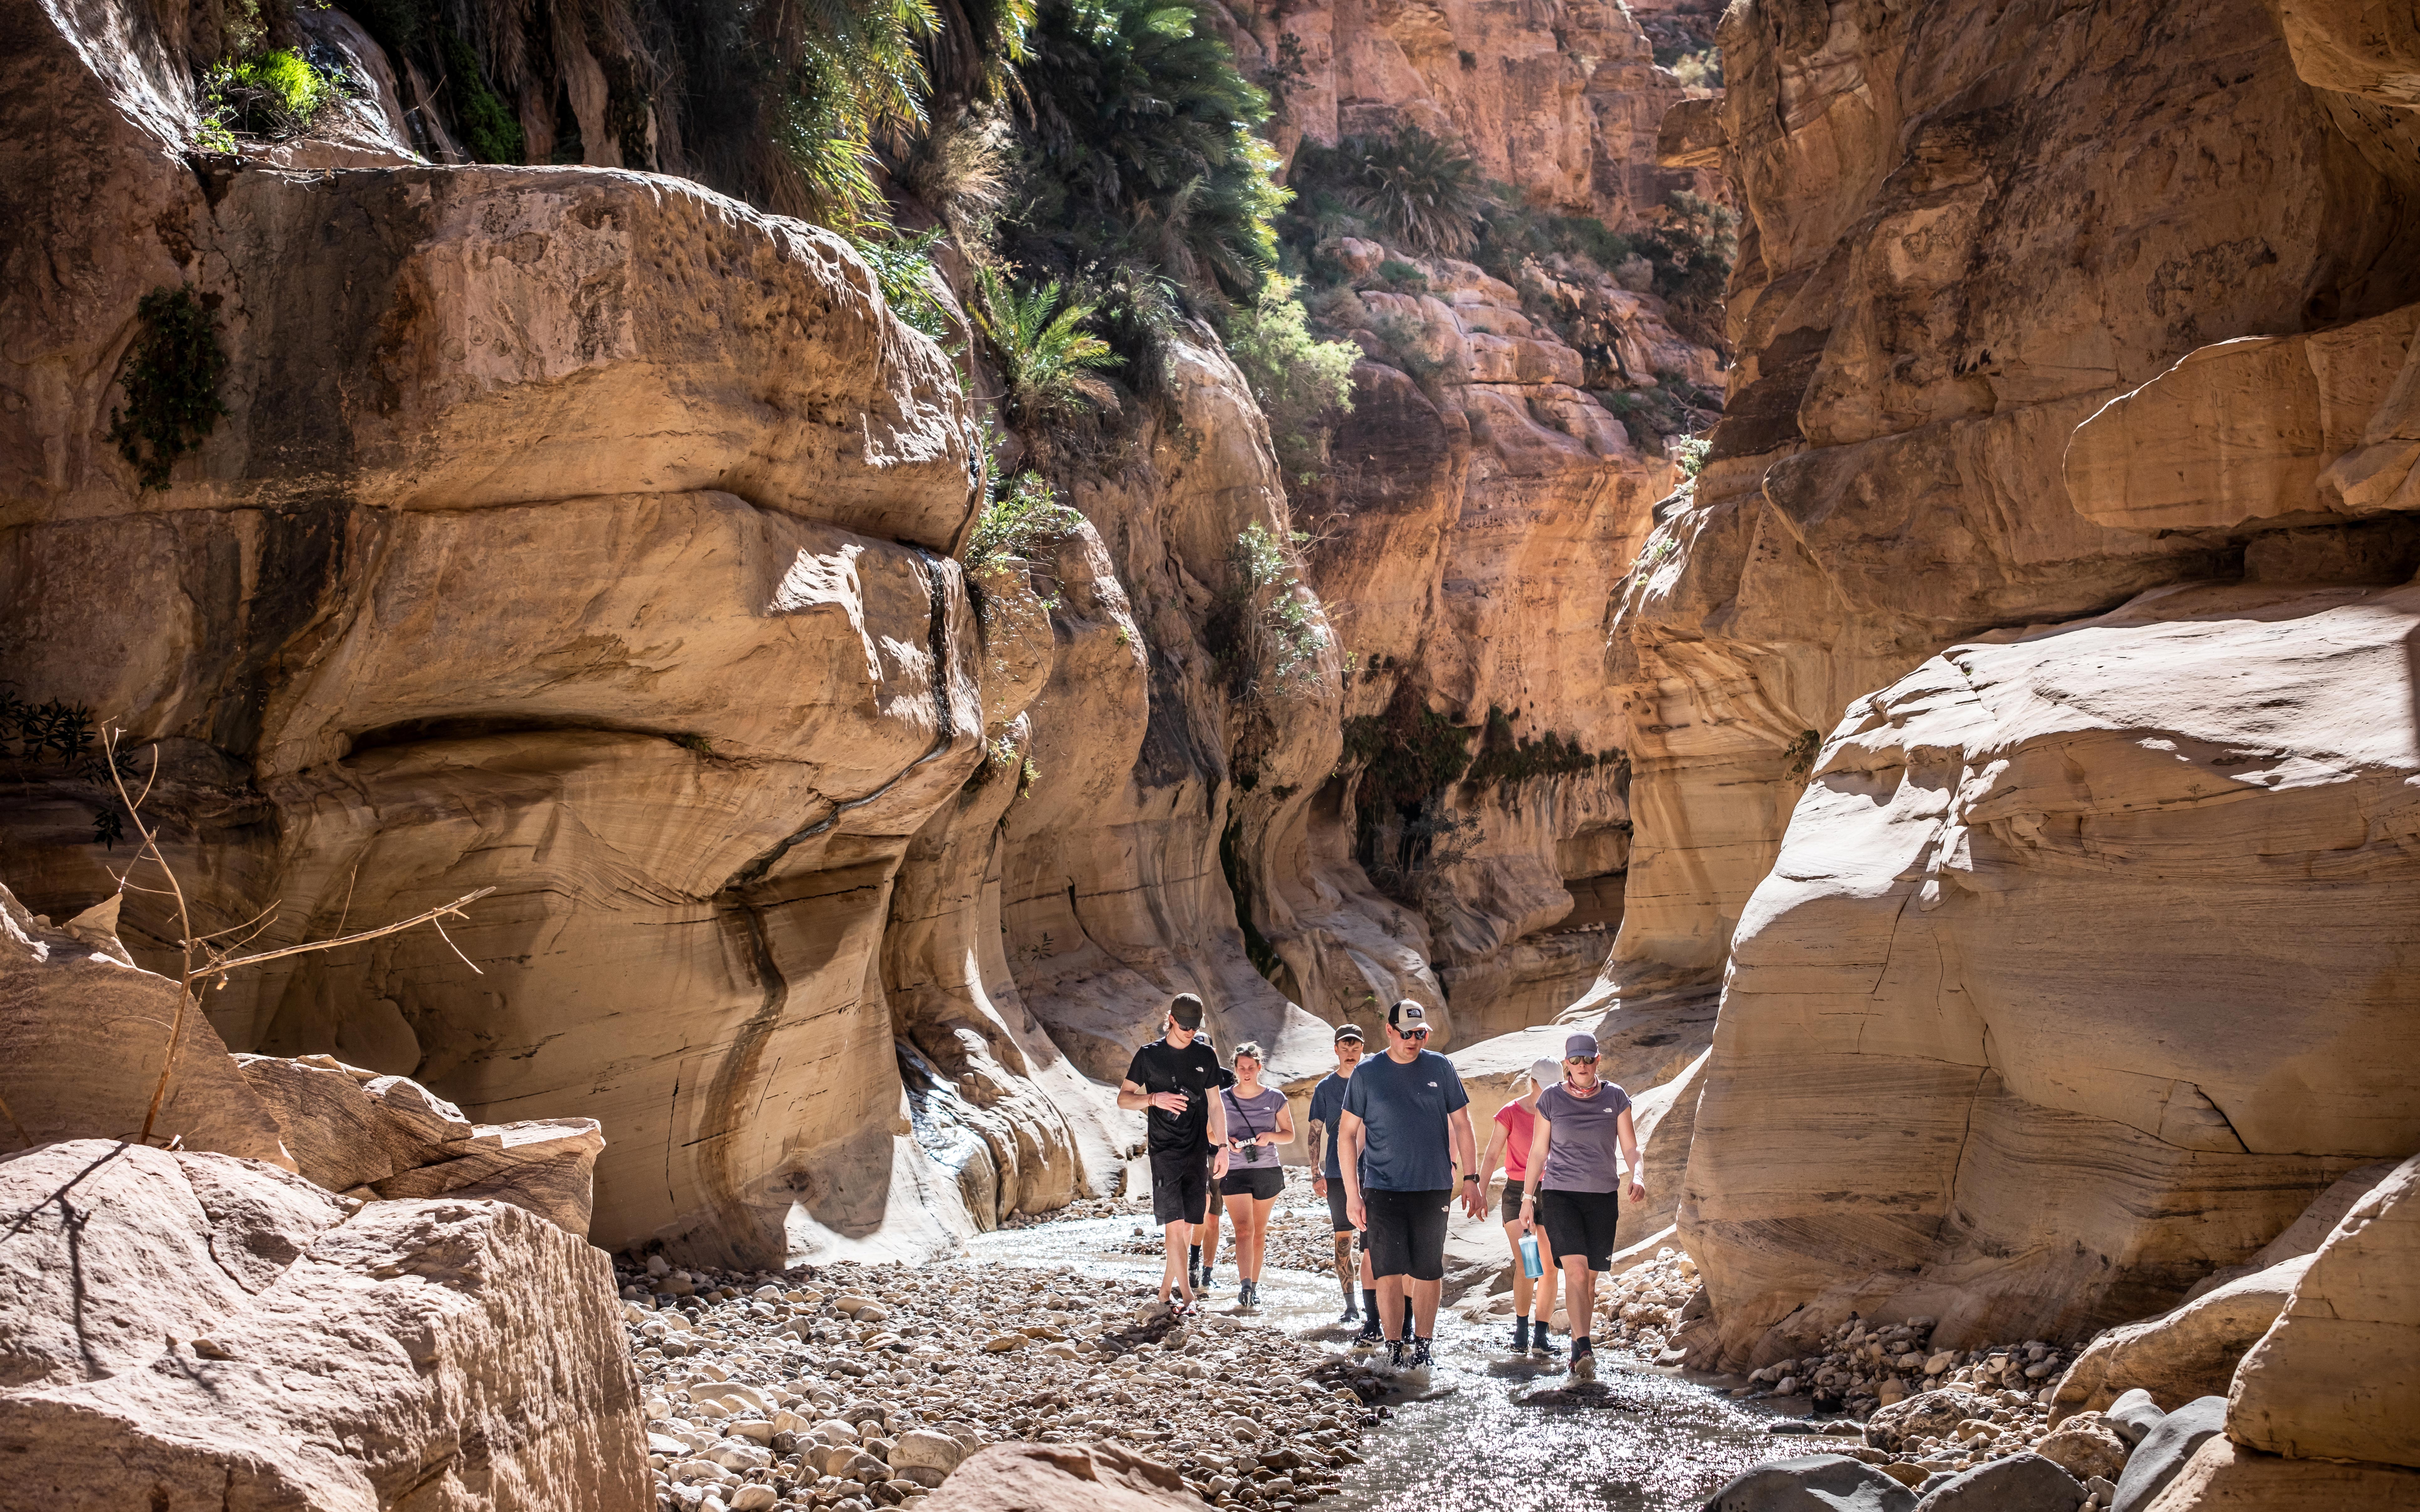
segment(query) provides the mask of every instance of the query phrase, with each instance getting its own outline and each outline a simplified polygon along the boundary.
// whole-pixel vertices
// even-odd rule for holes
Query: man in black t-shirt
[[[1155,1218],[1163,1227],[1167,1256],[1159,1300],[1167,1303],[1175,1290],[1183,1306],[1190,1309],[1194,1302],[1192,1276],[1186,1261],[1189,1229],[1204,1221],[1209,1183],[1224,1175],[1226,1136],[1223,1105],[1217,1094],[1223,1070],[1208,1045],[1197,1040],[1204,1011],[1200,997],[1183,993],[1171,1001],[1162,1038],[1137,1050],[1116,1100],[1125,1110],[1147,1110],[1147,1144],[1152,1174]]]

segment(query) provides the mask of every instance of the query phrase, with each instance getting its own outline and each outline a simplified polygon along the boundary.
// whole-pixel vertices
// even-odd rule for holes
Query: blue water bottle
[[[1524,1276],[1533,1280],[1543,1276],[1544,1267],[1540,1247],[1534,1233],[1525,1233],[1520,1240],[1518,1246]]]

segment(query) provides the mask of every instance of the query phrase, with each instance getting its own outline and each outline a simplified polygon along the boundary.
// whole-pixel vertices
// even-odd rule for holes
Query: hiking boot
[[[1559,1357],[1562,1352],[1562,1347],[1554,1342],[1547,1328],[1541,1326],[1533,1330],[1529,1352],[1535,1357],[1548,1359]]]
[[[1387,1352],[1386,1368],[1399,1371],[1404,1368],[1407,1356],[1407,1349],[1404,1340],[1385,1340]]]
[[[1597,1380],[1596,1364],[1592,1350],[1575,1352],[1571,1359],[1569,1368],[1570,1379],[1576,1382],[1591,1382]]]
[[[1516,1356],[1528,1355],[1530,1349],[1530,1339],[1528,1331],[1526,1325],[1516,1329],[1510,1349],[1511,1352]]]
[[[1381,1325],[1375,1316],[1364,1319],[1362,1326],[1352,1342],[1357,1348],[1373,1348],[1384,1341]]]
[[[1424,1370],[1431,1367],[1433,1361],[1431,1340],[1424,1338],[1415,1338],[1404,1356],[1403,1368],[1409,1370]]]

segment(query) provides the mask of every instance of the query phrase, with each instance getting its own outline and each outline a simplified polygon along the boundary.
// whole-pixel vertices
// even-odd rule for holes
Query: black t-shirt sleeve
[[[1148,1091],[1153,1090],[1150,1079],[1152,1072],[1150,1047],[1146,1046],[1137,1050],[1130,1062],[1125,1079]]]

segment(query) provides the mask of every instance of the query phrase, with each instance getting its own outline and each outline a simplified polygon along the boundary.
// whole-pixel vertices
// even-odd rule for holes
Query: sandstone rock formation
[[[2420,1469],[2420,1155],[2404,1162],[2353,1208],[2311,1257],[2286,1307],[2239,1366],[2228,1397],[2228,1436],[2246,1447],[2300,1459],[2357,1459]]]
[[[1418,921],[1364,903],[1360,908],[1435,967],[1434,988],[1357,940],[1269,933],[1308,1003],[1324,997],[1341,1011],[1409,995],[1443,1002],[1456,1044],[1553,1018],[1593,980],[1621,914],[1629,830],[1623,714],[1603,673],[1605,566],[1634,555],[1678,470],[1645,449],[1583,384],[1652,383],[1660,371],[1714,379],[1714,354],[1674,334],[1655,300],[1615,287],[1566,284],[1541,270],[1525,292],[1455,259],[1419,259],[1427,293],[1389,292],[1376,271],[1392,255],[1372,242],[1347,241],[1338,254],[1363,286],[1327,310],[1371,354],[1357,373],[1356,407],[1331,445],[1339,466],[1326,486],[1307,491],[1299,512],[1315,538],[1311,577],[1325,601],[1351,607],[1338,632],[1358,672],[1345,687],[1348,763],[1313,811],[1313,856],[1351,859]],[[1584,359],[1541,313],[1553,309],[1603,322],[1606,356]],[[1368,889],[1328,859],[1322,884],[1341,897]]]
[[[994,1444],[968,1458],[930,1501],[934,1512],[1047,1512],[1080,1508],[1087,1512],[1158,1512],[1162,1509],[1186,1509],[1200,1504],[1175,1471],[1109,1443],[1084,1447],[1023,1443]]]
[[[0,1099],[13,1149],[85,1136],[134,1139],[149,1125],[158,1139],[294,1168],[277,1115],[250,1088],[200,1011],[178,1012],[183,993],[176,982],[138,968],[115,935],[118,896],[59,927],[25,910],[7,885],[0,883]]]
[[[1614,980],[1630,987],[1717,972],[1748,895],[1768,869],[1817,745],[1849,703],[1962,637],[2096,612],[2154,585],[2232,570],[2241,550],[2261,577],[2392,581],[2409,575],[2415,550],[2409,527],[2390,519],[2350,536],[2317,494],[2293,510],[2155,532],[2070,500],[2069,439],[2113,398],[2213,367],[2180,360],[2244,336],[2314,351],[2352,343],[2368,364],[2341,393],[2369,394],[2420,282],[2409,247],[2415,193],[2405,154],[2375,148],[2374,132],[2408,130],[2408,113],[2345,93],[2348,79],[2306,69],[2267,8],[2242,0],[2105,29],[2076,12],[2027,11],[1981,39],[1932,6],[1888,13],[1776,3],[1732,8],[1726,23],[1725,163],[1746,217],[1728,315],[1742,362],[1692,505],[1667,520],[1622,592],[1615,645],[1633,716],[1635,850]],[[2295,430],[2316,446],[2355,436],[2392,475],[2408,399],[2318,420],[2319,369],[2301,357]],[[2199,148],[2206,132],[2265,144],[2258,155]],[[2192,445],[2129,432],[2149,455],[2183,455]],[[2125,152],[2102,151],[2116,118],[2127,120]]]
[[[1533,201],[1628,227],[1651,218],[1673,189],[1710,187],[1710,176],[1658,168],[1654,147],[1663,115],[1684,96],[1680,82],[1654,63],[1653,48],[1632,8],[1598,0],[1562,0],[1538,10],[1325,0],[1281,10],[1227,7],[1222,28],[1249,70],[1272,79],[1283,102],[1276,138],[1284,152],[1305,138],[1331,146],[1342,136],[1386,133],[1406,124],[1463,145],[1488,178],[1512,186]]]
[[[243,1055],[236,1058],[244,1079],[280,1124],[298,1173],[323,1188],[361,1199],[446,1196],[502,1200],[536,1213],[576,1235],[588,1231],[593,1203],[593,1167],[605,1143],[596,1119],[534,1119],[507,1125],[473,1125],[454,1106],[405,1076],[383,1076],[319,1056],[290,1059]]]
[[[620,1346],[608,1257],[572,1234],[507,1204],[464,1200],[347,1202],[275,1167],[236,1157],[82,1138],[0,1157],[0,1211],[9,1214],[11,1240],[0,1255],[9,1304],[0,1310],[0,1452],[8,1456],[0,1508],[198,1508],[235,1504],[342,1510],[409,1506],[498,1508],[563,1504],[627,1512],[648,1506],[634,1376]]]
[[[1783,853],[1748,910],[1737,941],[1681,1216],[1734,1353],[1785,1352],[1774,1325],[1802,1326],[1834,1310],[1902,1308],[1939,1316],[1942,1338],[2071,1337],[2143,1313],[2271,1239],[2337,1174],[2420,1140],[2420,1105],[2391,1072],[2413,1020],[2383,923],[2413,896],[2412,731],[2376,717],[2372,690],[2406,678],[2404,643],[2420,619],[2420,589],[2285,588],[2245,584],[2158,592],[2106,616],[1958,648],[1854,707],[1822,753]],[[2193,901],[2195,924],[2137,933],[2127,855],[2156,855],[2165,895]]]
[[[2024,1336],[2065,1341],[2168,1307],[2211,1271],[2244,1263],[2338,1175],[2420,1144],[2420,1103],[2373,1072],[2412,1014],[2375,932],[2335,925],[2406,912],[2415,893],[2403,797],[2420,752],[2378,695],[2411,680],[2400,641],[2411,631],[2420,527],[2395,507],[2406,471],[2420,187],[2397,151],[2412,114],[2319,56],[2302,23],[2243,0],[2112,28],[2050,9],[1982,38],[1932,6],[1897,13],[1776,4],[1735,7],[1725,19],[1724,159],[1747,219],[1728,312],[1741,361],[1705,471],[1648,541],[1614,616],[1616,667],[1629,696],[1631,865],[1605,1003],[1730,971],[1680,1221],[1720,1319],[1718,1355],[1754,1365],[1846,1316],[1937,1315],[1945,1343]],[[2202,151],[2209,131],[2264,152]]]
[[[866,269],[837,239],[672,181],[607,174],[422,167],[306,178],[219,163],[205,186],[174,159],[193,123],[174,36],[102,4],[86,16],[20,18],[21,101],[51,100],[8,121],[9,180],[32,196],[11,228],[13,267],[95,243],[92,277],[73,300],[12,295],[26,360],[74,380],[22,412],[5,503],[0,636],[23,697],[79,702],[118,721],[162,775],[150,803],[209,928],[281,904],[263,946],[283,945],[495,883],[467,929],[287,962],[209,996],[212,1026],[241,1050],[328,1054],[380,1075],[414,1075],[481,1120],[586,1115],[605,1127],[594,1231],[602,1242],[772,1260],[867,1243],[908,1250],[1113,1182],[1135,1130],[1103,1093],[1174,990],[1205,991],[1220,1040],[1261,1039],[1282,1074],[1325,1061],[1326,1038],[1251,966],[1228,877],[1277,876],[1336,748],[1334,637],[1293,708],[1245,706],[1205,636],[1248,525],[1286,535],[1284,490],[1241,378],[1212,345],[1179,344],[1164,430],[1084,506],[1102,521],[1032,566],[1051,602],[1005,574],[980,625],[955,562],[982,481],[966,400],[939,351],[889,316]],[[162,491],[141,493],[100,435],[137,293],[194,278],[228,349],[227,420]],[[46,906],[114,891],[87,776],[44,771],[11,794],[10,860]],[[1317,889],[1263,905],[1380,949],[1380,929]],[[151,961],[172,931],[138,898],[127,937]],[[133,43],[96,75],[78,42],[116,26]],[[419,1166],[370,1179],[372,1188],[439,1180]],[[1398,946],[1389,971],[1424,975],[1418,950]],[[147,576],[92,591],[127,561]],[[334,224],[356,241],[305,245]]]

